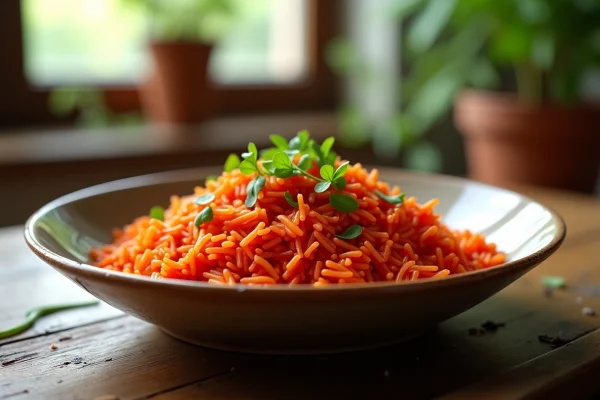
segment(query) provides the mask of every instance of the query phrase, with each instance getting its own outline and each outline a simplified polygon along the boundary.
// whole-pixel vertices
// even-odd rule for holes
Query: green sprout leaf
[[[194,223],[195,227],[198,227],[204,223],[212,221],[214,216],[213,215],[213,211],[211,207],[209,206],[204,209],[199,213],[195,219]]]
[[[164,217],[165,209],[159,206],[155,206],[150,209],[149,216],[154,219],[161,220],[159,221],[164,221]]]
[[[214,194],[209,192],[201,195],[195,200],[195,204],[200,205],[205,205],[210,203],[215,199],[215,195]]]
[[[394,204],[399,205],[403,203],[405,197],[405,193],[401,193],[397,195],[386,195],[377,189],[375,192],[377,196],[381,198],[383,200],[391,204]]]
[[[334,179],[334,168],[330,165],[325,165],[320,168],[320,174],[323,179],[331,183]]]
[[[296,174],[296,171],[292,169],[274,169],[273,171],[273,175],[279,178],[287,178],[292,176]]]
[[[289,145],[289,149],[292,150],[297,150],[301,151],[306,150],[308,144],[309,138],[309,134],[307,130],[303,130],[298,133],[295,137],[290,140]]]
[[[357,210],[359,206],[357,200],[350,196],[344,194],[332,193],[329,199],[330,203],[337,211],[349,213]]]
[[[260,156],[263,160],[263,164],[266,161],[270,161],[273,159],[274,155],[281,151],[281,149],[274,147],[270,147],[272,148],[265,149],[260,151]]]
[[[293,197],[289,192],[285,192],[284,195],[285,198],[288,203],[289,204],[293,207],[295,208],[299,208],[297,201],[295,201]]]
[[[316,184],[314,188],[315,192],[319,193],[323,193],[324,192],[330,187],[331,183],[332,182],[327,181],[323,181],[325,182],[320,182]]]
[[[347,170],[349,163],[348,161],[347,161],[343,163],[338,167],[333,175],[333,179],[332,180],[334,181],[340,178],[342,178]]]
[[[274,165],[276,169],[283,169],[281,170],[293,169],[293,165],[288,155],[284,152],[281,152],[274,155],[273,160],[273,165]]]
[[[340,177],[333,182],[334,187],[339,190],[343,190],[346,186],[347,182],[345,178],[341,177]]]
[[[325,139],[322,144],[321,143],[320,149],[324,157],[326,157],[329,153],[335,141],[336,140],[332,137],[328,137],[330,138]]]
[[[308,170],[312,165],[312,160],[309,154],[304,154],[300,159],[297,166],[299,168],[304,171]]]
[[[258,150],[255,144],[251,142],[250,142],[248,146],[248,152],[242,154],[242,158],[252,160],[255,164],[258,158]]]
[[[242,162],[239,167],[242,174],[246,175],[250,175],[256,172],[257,172],[257,167],[255,163],[249,158],[248,158],[243,161]]]
[[[357,237],[361,234],[363,229],[361,226],[357,225],[352,225],[343,233],[339,235],[334,235],[337,237],[341,239],[347,239],[345,240],[353,239]]]
[[[286,139],[280,135],[270,135],[270,139],[277,149],[283,150],[287,150],[288,148],[288,143]]]
[[[241,162],[239,157],[235,154],[230,154],[226,160],[224,166],[224,170],[227,172],[231,172],[235,169],[239,167],[240,163]]]
[[[249,208],[254,206],[257,200],[258,193],[262,190],[266,182],[266,178],[261,175],[249,182],[247,189],[247,195],[245,205]]]

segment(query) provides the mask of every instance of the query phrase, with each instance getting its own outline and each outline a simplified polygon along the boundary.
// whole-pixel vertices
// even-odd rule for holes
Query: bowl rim
[[[205,178],[196,178],[210,175],[223,170],[219,165],[195,168],[174,170],[136,176],[107,182],[95,185],[64,195],[46,204],[30,216],[24,226],[24,237],[29,248],[43,261],[60,270],[66,269],[72,271],[74,275],[83,274],[106,280],[116,280],[122,283],[141,283],[153,285],[216,291],[251,292],[285,292],[289,293],[308,292],[354,292],[370,291],[374,289],[393,288],[406,291],[423,290],[450,285],[472,284],[473,280],[480,281],[494,276],[511,274],[520,271],[524,272],[545,260],[559,248],[566,236],[567,226],[561,215],[554,210],[527,196],[511,190],[456,176],[409,171],[399,168],[376,166],[367,166],[367,168],[377,168],[382,174],[399,173],[410,179],[426,182],[446,181],[458,186],[473,184],[482,188],[498,190],[507,194],[515,195],[526,201],[540,206],[550,213],[557,226],[556,233],[550,242],[536,252],[494,267],[447,276],[442,279],[433,279],[397,282],[392,281],[339,285],[334,284],[317,287],[310,285],[291,285],[282,284],[254,286],[240,284],[224,285],[214,285],[201,281],[191,281],[175,279],[153,279],[149,277],[104,269],[84,262],[73,260],[55,253],[46,248],[37,240],[34,230],[37,221],[48,212],[66,204],[105,193],[156,185],[189,181],[196,179],[200,182]]]

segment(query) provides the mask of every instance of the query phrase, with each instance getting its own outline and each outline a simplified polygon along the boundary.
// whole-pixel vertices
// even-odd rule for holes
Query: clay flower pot
[[[465,141],[468,169],[471,178],[497,185],[504,185],[513,183],[546,186],[585,192],[593,192],[597,181],[600,162],[600,108],[590,105],[581,105],[569,108],[555,105],[529,106],[518,101],[513,95],[474,91],[461,92],[455,102],[454,120],[457,127],[463,134]]]
[[[140,89],[142,103],[146,116],[153,122],[175,124],[192,124],[200,122],[215,114],[217,107],[215,92],[209,86],[207,76],[208,63],[212,50],[212,46],[194,42],[155,42],[150,45],[153,62],[153,68],[152,73]]]

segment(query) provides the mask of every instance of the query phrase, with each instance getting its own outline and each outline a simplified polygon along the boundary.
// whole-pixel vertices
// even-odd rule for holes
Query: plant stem
[[[544,91],[543,72],[534,66],[527,62],[516,65],[515,68],[517,83],[517,90],[519,99],[524,102],[538,105],[542,103],[544,96]]]
[[[303,175],[316,181],[321,182],[325,182],[325,180],[318,178],[307,172],[299,168],[295,165],[294,164],[294,169],[298,171]]]
[[[57,312],[70,309],[89,306],[98,304],[98,301],[91,301],[82,303],[68,304],[53,306],[48,306],[40,307],[27,311],[25,315],[25,319],[23,322],[16,326],[0,332],[0,339],[16,335],[30,328],[36,320],[43,316]]]

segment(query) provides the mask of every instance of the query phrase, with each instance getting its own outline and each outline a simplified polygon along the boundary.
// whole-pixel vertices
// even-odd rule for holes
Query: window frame
[[[300,82],[287,84],[235,85],[220,86],[216,89],[224,100],[218,114],[236,114],[252,112],[271,112],[301,110],[316,110],[333,109],[336,103],[336,81],[325,60],[325,49],[328,43],[339,31],[340,22],[336,17],[342,0],[307,0],[307,41],[308,71],[306,79]],[[42,88],[32,87],[26,80],[23,57],[23,38],[20,0],[5,0],[0,2],[0,13],[3,17],[3,22],[0,26],[0,69],[0,88],[4,88],[11,96],[0,96],[0,126],[16,126],[58,122],[57,117],[50,113],[47,106],[47,100],[51,87]],[[137,85],[115,85],[105,84],[96,86],[101,90],[110,109],[116,112],[127,112],[141,109]]]

